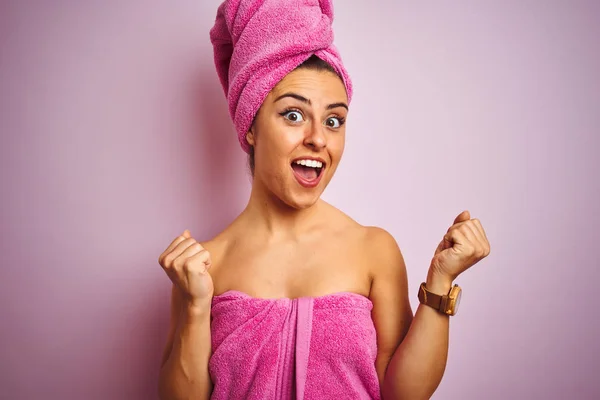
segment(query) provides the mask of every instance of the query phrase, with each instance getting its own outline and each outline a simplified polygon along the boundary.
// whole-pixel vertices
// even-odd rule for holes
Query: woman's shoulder
[[[230,228],[229,227],[210,238],[200,241],[199,242],[203,248],[207,250],[210,254],[213,266],[218,265],[229,248],[233,240],[232,237]]]
[[[352,233],[355,237],[356,236],[370,248],[392,250],[398,247],[395,239],[391,233],[382,227],[369,225],[364,225],[358,222],[348,215],[334,206],[328,205],[331,209],[331,214],[335,217],[331,218],[337,222],[334,225],[336,230]]]
[[[347,238],[348,242],[360,249],[360,252],[365,255],[368,261],[379,268],[382,266],[403,264],[402,254],[399,245],[391,232],[379,226],[365,225],[361,224],[337,208],[332,206],[332,218],[335,222],[332,226],[333,234],[338,234]]]
[[[360,249],[360,257],[363,261],[364,265],[369,271],[370,276],[374,279],[384,277],[394,276],[398,273],[404,273],[406,267],[404,261],[400,248],[396,240],[392,234],[384,228],[377,226],[368,226],[360,225],[357,229],[358,234],[356,244]]]
[[[364,238],[363,242],[365,253],[369,255],[370,262],[376,269],[380,269],[390,265],[397,265],[402,262],[402,256],[400,248],[396,240],[392,234],[384,228],[376,226],[364,226],[362,227]]]

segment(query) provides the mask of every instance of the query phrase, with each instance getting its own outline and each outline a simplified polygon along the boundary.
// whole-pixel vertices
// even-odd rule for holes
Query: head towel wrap
[[[215,24],[210,33],[210,38],[214,48],[214,55],[217,72],[229,104],[229,112],[234,123],[241,146],[247,153],[251,149],[246,140],[246,135],[260,106],[273,87],[290,72],[309,58],[314,55],[330,64],[343,79],[349,102],[352,95],[352,84],[347,72],[343,66],[341,58],[333,43],[333,6],[331,0],[225,0],[218,9]]]

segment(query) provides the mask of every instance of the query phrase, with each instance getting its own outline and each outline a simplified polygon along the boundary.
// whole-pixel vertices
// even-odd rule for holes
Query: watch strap
[[[420,285],[418,296],[420,302],[437,310],[441,312],[445,312],[445,310],[441,310],[443,295],[439,295],[431,292],[426,289],[425,282]]]

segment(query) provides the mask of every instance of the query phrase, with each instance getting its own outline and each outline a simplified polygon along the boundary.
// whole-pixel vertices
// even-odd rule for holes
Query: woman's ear
[[[253,130],[253,128],[251,128],[246,135],[246,139],[247,143],[251,146],[255,146],[255,136]]]

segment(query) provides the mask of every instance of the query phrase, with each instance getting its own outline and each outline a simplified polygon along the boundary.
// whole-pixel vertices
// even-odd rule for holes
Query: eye
[[[344,119],[337,117],[330,117],[325,121],[325,125],[328,127],[333,128],[339,128],[344,123]]]
[[[303,118],[302,114],[298,111],[293,110],[289,110],[282,113],[281,114],[283,117],[292,122],[302,122]]]

